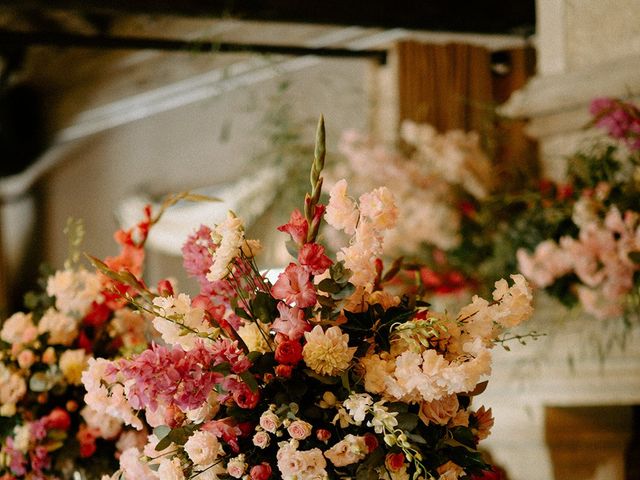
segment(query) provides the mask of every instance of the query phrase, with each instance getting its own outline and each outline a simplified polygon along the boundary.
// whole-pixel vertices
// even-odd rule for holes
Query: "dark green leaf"
[[[270,323],[278,316],[277,305],[277,301],[269,294],[262,291],[258,291],[255,298],[251,302],[251,306],[253,314],[264,323]]]
[[[219,364],[212,367],[211,370],[213,372],[220,373],[225,375],[229,375],[231,372],[231,364],[228,362],[223,362]]]
[[[401,412],[396,417],[398,423],[397,429],[398,428],[406,432],[410,432],[414,430],[418,424],[419,419],[418,415],[412,413],[406,412]]]
[[[251,371],[248,370],[243,372],[239,375],[242,379],[245,382],[252,392],[257,392],[259,388],[259,386],[254,376]]]
[[[234,310],[235,314],[240,317],[247,320],[252,320],[251,316],[248,314],[244,308],[238,306],[234,308]]]
[[[308,369],[305,369],[304,371],[306,375],[307,375],[321,382],[321,383],[331,385],[336,384],[340,382],[340,378],[338,377],[327,376],[318,374],[312,370]]]

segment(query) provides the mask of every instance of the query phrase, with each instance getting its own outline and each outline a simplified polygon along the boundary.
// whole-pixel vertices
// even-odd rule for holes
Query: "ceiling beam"
[[[301,56],[310,55],[341,58],[368,58],[376,60],[379,64],[386,64],[387,50],[356,50],[343,48],[321,47],[308,47],[281,45],[236,43],[203,41],[199,40],[195,41],[175,39],[122,36],[84,35],[68,33],[49,33],[8,31],[0,29],[0,46],[19,47],[24,47],[36,45],[47,46],[110,49],[152,50],[197,53],[254,53],[270,55],[282,55]]]
[[[454,0],[285,0],[58,0],[0,0],[0,6],[10,7],[15,9],[66,10],[88,14],[149,14],[220,18],[233,18],[249,20],[347,25],[388,28],[402,28],[437,31],[488,33],[514,33],[525,34],[532,33],[535,25],[535,0],[486,0],[482,1]]]

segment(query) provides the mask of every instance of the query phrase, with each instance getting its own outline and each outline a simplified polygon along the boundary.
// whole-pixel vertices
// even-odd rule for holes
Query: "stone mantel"
[[[534,76],[524,88],[514,93],[510,99],[499,108],[499,113],[510,118],[526,118],[530,120],[526,130],[529,135],[538,140],[543,170],[548,177],[560,181],[564,178],[566,162],[565,157],[577,149],[584,140],[597,134],[591,129],[586,128],[590,120],[588,109],[589,104],[595,97],[608,96],[627,98],[640,98],[640,55],[635,54],[628,56],[586,66],[574,70]]]
[[[637,319],[631,328],[624,330],[621,319],[603,322],[576,311],[568,311],[543,296],[538,302],[534,320],[523,331],[546,331],[550,335],[522,346],[514,342],[509,353],[498,347],[494,350],[494,367],[487,390],[474,402],[492,407],[496,422],[491,435],[485,442],[497,463],[506,468],[512,480],[548,480],[601,479],[612,480],[624,478],[624,451],[632,433],[632,405],[640,405],[640,328]],[[626,341],[623,348],[617,343],[601,358],[596,345],[603,345],[611,338],[622,338],[623,333]],[[566,469],[578,469],[567,475]]]

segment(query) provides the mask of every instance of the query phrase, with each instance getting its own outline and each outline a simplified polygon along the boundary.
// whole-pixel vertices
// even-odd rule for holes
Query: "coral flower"
[[[298,307],[303,308],[313,306],[316,301],[316,292],[310,280],[310,274],[302,267],[291,262],[282,274],[281,273],[271,290],[272,295],[276,298],[283,300],[289,304],[294,304]]]

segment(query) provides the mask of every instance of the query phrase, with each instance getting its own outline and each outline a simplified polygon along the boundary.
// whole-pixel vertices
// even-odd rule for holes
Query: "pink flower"
[[[96,449],[96,440],[99,436],[99,432],[95,429],[88,427],[85,423],[81,424],[77,433],[76,437],[80,445],[80,455],[83,459],[91,456],[95,453]]]
[[[264,431],[260,431],[255,433],[252,440],[254,445],[262,449],[266,448],[270,443],[271,439],[270,435],[266,432]]]
[[[256,407],[260,400],[260,395],[259,391],[253,391],[244,383],[240,383],[237,389],[233,393],[233,398],[237,405],[241,408],[248,409],[252,409]]]
[[[50,429],[66,430],[70,427],[71,419],[67,411],[59,407],[55,407],[44,419],[45,428]]]
[[[208,283],[206,276],[213,262],[212,253],[217,247],[211,236],[212,231],[207,225],[202,225],[194,234],[190,235],[182,246],[183,264],[186,272],[191,276],[197,278],[201,285]]]
[[[304,311],[297,307],[290,308],[284,303],[280,302],[277,307],[280,315],[272,324],[272,329],[277,332],[286,336],[291,340],[297,340],[301,338],[305,332],[311,330],[311,325],[305,320]]]
[[[287,429],[287,431],[292,438],[296,440],[303,440],[310,436],[312,431],[312,426],[307,422],[300,420],[296,420],[291,423]]]
[[[316,243],[305,243],[300,250],[298,257],[299,263],[308,270],[311,274],[316,275],[322,274],[324,271],[332,265],[331,259],[324,254],[324,247]]]
[[[288,223],[280,226],[277,229],[282,232],[288,233],[293,241],[299,246],[301,246],[306,242],[308,231],[308,225],[307,221],[298,209],[295,209],[291,215]]]
[[[30,452],[31,468],[36,472],[40,472],[51,467],[51,458],[47,449],[45,446],[40,445]],[[34,478],[39,478],[39,476],[35,474]],[[81,452],[82,454],[82,447]]]
[[[281,273],[276,282],[272,287],[271,292],[274,297],[285,301],[289,304],[294,304],[298,307],[303,308],[313,306],[316,301],[316,292],[314,287],[310,280],[310,274],[302,267],[291,262],[282,274]]]
[[[228,362],[233,373],[241,373],[247,370],[251,364],[249,360],[237,346],[237,343],[227,339],[220,339],[206,346],[201,342],[197,342],[195,348],[185,352],[179,345],[172,348],[156,345],[130,360],[122,359],[116,362],[125,381],[132,381],[127,396],[132,407],[136,409],[148,408],[155,411],[161,403],[166,407],[178,406],[182,411],[198,408],[206,402],[209,393],[215,385],[230,380],[219,373],[213,372],[211,367]]]
[[[594,121],[597,126],[606,129],[609,135],[613,138],[623,140],[629,148],[636,150],[640,149],[640,109],[633,104],[616,99],[603,97],[605,98],[597,98],[592,101],[590,108],[590,113],[595,117]]]
[[[251,468],[250,472],[250,476],[251,480],[268,480],[271,476],[272,470],[269,464],[263,461],[262,463]]]
[[[221,438],[226,444],[230,446],[233,451],[237,453],[240,449],[237,439],[242,433],[242,431],[231,418],[210,421],[202,425],[200,429],[208,432],[214,434],[217,438]]]
[[[331,437],[332,435],[330,431],[326,429],[318,429],[316,432],[316,438],[320,441],[324,442],[326,444]]]

